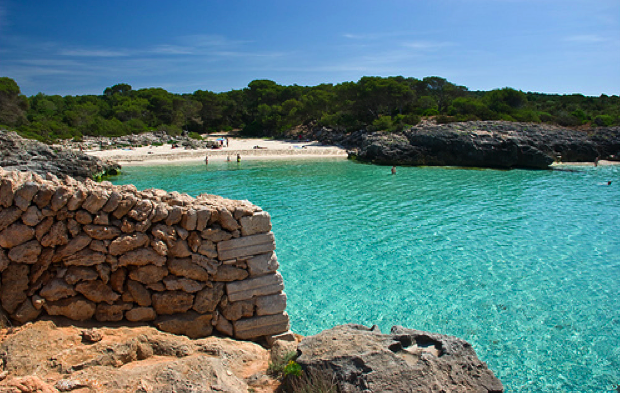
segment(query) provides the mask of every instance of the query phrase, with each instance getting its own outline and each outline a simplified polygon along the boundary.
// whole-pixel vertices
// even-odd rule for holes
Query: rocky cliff
[[[603,160],[620,160],[620,127],[596,128],[589,131],[582,131],[548,125],[490,121],[472,121],[474,122],[452,123],[443,125],[427,122],[396,133],[359,131],[350,134],[346,134],[324,129],[315,130],[314,137],[326,143],[345,145],[350,151],[350,156],[362,161],[386,165],[491,167],[492,168],[524,168],[545,169],[555,161],[576,162]]]
[[[107,174],[112,174],[120,169],[120,165],[114,162],[106,161],[78,152],[60,146],[52,147],[34,140],[24,139],[14,132],[0,131],[0,166],[6,170],[29,171],[45,176],[48,172],[58,176],[70,176],[78,179],[93,178]]]

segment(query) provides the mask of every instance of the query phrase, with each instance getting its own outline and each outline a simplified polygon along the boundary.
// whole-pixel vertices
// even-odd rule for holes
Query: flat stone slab
[[[277,315],[261,316],[257,317],[242,319],[233,322],[234,332],[235,338],[244,340],[257,338],[263,336],[268,336],[286,332],[289,328],[289,318],[287,313]]]
[[[273,233],[269,232],[270,233],[242,237],[219,242],[217,245],[218,255],[218,259],[222,261],[261,254],[270,252],[275,250],[275,239]]]
[[[226,284],[226,289],[229,301],[233,302],[250,299],[257,296],[264,296],[280,293],[284,288],[283,278],[279,272],[277,272],[273,274],[247,279],[242,281],[230,282]]]

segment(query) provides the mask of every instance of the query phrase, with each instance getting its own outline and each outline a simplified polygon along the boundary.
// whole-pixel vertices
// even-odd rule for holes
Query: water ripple
[[[478,353],[505,383],[508,392],[613,392],[620,381],[620,189],[617,167],[581,168],[580,172],[467,170],[456,168],[400,168],[393,177],[388,168],[338,161],[215,163],[207,168],[196,165],[171,165],[164,167],[128,167],[117,183],[133,182],[140,188],[157,187],[196,195],[203,192],[252,201],[271,213],[293,329],[306,336],[341,323],[378,324],[385,332],[394,324],[459,336],[471,342]],[[602,186],[610,179],[614,185]]]

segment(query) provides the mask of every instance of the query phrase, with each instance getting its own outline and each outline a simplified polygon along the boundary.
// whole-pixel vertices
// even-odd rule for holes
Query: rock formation
[[[278,265],[269,213],[246,201],[234,201],[206,194],[193,198],[188,195],[154,189],[139,191],[133,186],[115,186],[108,182],[96,183],[91,180],[79,182],[69,177],[62,181],[50,174],[44,178],[30,172],[8,172],[0,169],[0,303],[13,322],[22,323],[35,320],[42,315],[63,316],[73,320],[122,321],[152,323],[163,331],[195,337],[210,336],[214,329],[222,334],[242,339],[254,339],[284,332],[289,328],[282,276],[277,271]]]
[[[45,176],[49,172],[59,176],[70,176],[78,179],[93,178],[107,173],[112,174],[120,169],[120,165],[65,148],[60,146],[52,147],[34,140],[25,139],[13,132],[0,131],[0,166],[6,170],[29,171]]]
[[[429,333],[397,326],[393,327],[390,334],[382,334],[377,327],[369,328],[359,325],[342,325],[322,332],[314,336],[304,338],[298,346],[298,355],[297,362],[303,367],[306,373],[323,370],[333,374],[338,385],[343,393],[364,392],[478,392],[482,393],[503,392],[502,384],[487,367],[485,363],[479,360],[470,344],[455,337]]]
[[[266,375],[270,356],[269,351],[255,343],[215,337],[194,340],[161,332],[151,327],[103,327],[90,329],[44,321],[34,323],[0,332],[0,392],[22,393],[27,392],[64,392],[69,391],[85,393],[108,392],[140,392],[144,393],[191,392],[227,392],[232,393],[252,391],[259,392],[274,392],[280,383]]]
[[[387,165],[413,165],[487,167],[507,169],[512,168],[523,168],[546,169],[554,161],[577,162],[592,162],[597,159],[606,160],[620,160],[620,127],[602,127],[593,129],[588,132],[548,125],[493,121],[473,121],[440,125],[427,122],[396,133],[359,131],[351,134],[345,134],[325,129],[316,130],[313,136],[327,144],[339,144],[351,150],[351,156],[361,161]]]

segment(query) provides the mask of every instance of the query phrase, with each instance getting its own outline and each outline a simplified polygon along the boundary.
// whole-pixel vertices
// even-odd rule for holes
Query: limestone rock
[[[207,271],[203,268],[197,265],[192,263],[191,259],[185,258],[180,259],[176,258],[168,261],[168,268],[171,273],[177,276],[180,276],[199,281],[209,281],[210,277]]]
[[[32,240],[27,242],[13,248],[9,251],[8,256],[11,260],[17,263],[35,264],[37,262],[38,258],[42,251],[42,247],[37,240]]]
[[[154,322],[158,329],[171,333],[185,335],[191,338],[199,338],[211,335],[213,328],[211,321],[213,315],[209,314],[199,314],[190,310],[189,312],[182,314],[159,317]]]
[[[279,314],[284,312],[286,308],[286,302],[287,298],[285,293],[281,293],[279,294],[271,295],[259,297],[255,299],[256,311],[256,315],[272,315]]]
[[[96,310],[96,305],[90,301],[81,296],[74,296],[76,297],[67,298],[52,302],[47,302],[43,305],[46,311],[49,315],[61,315],[73,320],[82,321],[92,318]]]
[[[26,211],[36,193],[38,192],[39,188],[38,184],[33,182],[26,182],[19,187],[15,192],[14,197],[13,204],[19,208],[23,211]]]
[[[128,274],[131,279],[144,284],[153,284],[161,281],[164,277],[168,275],[168,270],[164,267],[157,266],[153,265],[145,265],[147,266],[142,266],[133,270]]]
[[[20,264],[10,264],[4,271],[2,274],[2,284],[0,290],[0,299],[2,307],[10,314],[14,313],[18,306],[25,301],[27,297],[26,292],[28,288],[29,280],[28,281],[29,266]]]
[[[285,313],[278,315],[260,316],[251,318],[241,319],[233,322],[235,337],[239,339],[254,339],[259,337],[281,333],[287,331],[289,328],[289,321],[288,314]]]
[[[267,212],[261,211],[263,212],[258,212],[253,215],[241,217],[239,220],[241,228],[241,232],[242,236],[248,236],[256,234],[265,233],[271,231],[271,220],[270,216]]]
[[[113,255],[120,255],[138,248],[145,246],[149,244],[149,237],[143,233],[137,233],[133,235],[126,235],[120,236],[112,241],[109,246],[109,253]]]
[[[107,203],[108,199],[108,194],[104,191],[96,190],[91,192],[82,205],[82,209],[86,210],[93,215],[100,211],[103,206]]]
[[[89,249],[84,249],[74,254],[66,256],[62,259],[63,263],[67,266],[91,266],[103,263],[106,259],[106,255],[101,253],[95,252]]]
[[[19,219],[22,215],[23,211],[14,206],[9,206],[11,207],[0,209],[0,231],[2,231]]]
[[[246,256],[253,256],[259,254],[268,253],[275,250],[275,242],[273,234],[271,232],[267,234],[262,234],[243,237],[219,242],[217,245],[218,255],[218,259],[222,260],[226,260],[238,258]]]
[[[220,226],[225,229],[229,231],[233,231],[239,229],[239,224],[232,214],[229,210],[225,208],[220,208],[222,209],[218,209]]]
[[[130,303],[110,304],[99,303],[96,308],[95,317],[98,321],[121,321],[124,316],[124,312],[131,309],[132,307]]]
[[[156,253],[153,249],[149,248],[141,248],[139,249],[133,250],[124,254],[119,257],[119,265],[122,266],[134,265],[135,266],[143,266],[148,264],[152,264],[158,266],[163,266],[166,261],[166,257],[160,255]]]
[[[153,307],[158,315],[166,315],[183,313],[189,310],[193,304],[194,296],[190,294],[177,291],[168,291],[160,293],[156,293],[152,295]]]
[[[233,302],[250,299],[255,296],[264,296],[280,293],[284,288],[282,276],[278,273],[273,274],[247,279],[242,281],[230,282],[226,284],[228,299]]]
[[[233,281],[237,281],[245,279],[248,275],[248,272],[244,269],[237,268],[233,266],[226,265],[222,265],[218,267],[216,272],[213,278],[214,281],[228,282]]]
[[[134,302],[141,306],[151,306],[152,302],[151,294],[143,285],[136,281],[130,280],[127,283],[127,290],[131,295]]]
[[[254,303],[250,300],[244,300],[246,301],[232,302],[226,302],[226,305],[221,307],[221,313],[227,320],[231,321],[235,321],[240,319],[244,317],[252,317],[254,314]]]
[[[66,225],[63,221],[56,221],[50,228],[48,233],[42,237],[40,241],[42,246],[47,247],[54,247],[67,244],[69,242],[69,238],[68,231]]]
[[[56,301],[65,298],[71,297],[77,294],[74,289],[74,287],[66,282],[62,279],[56,278],[47,283],[40,291],[39,294],[48,301]]]
[[[215,283],[212,288],[207,287],[197,293],[193,307],[193,309],[202,314],[214,311],[222,298],[224,293],[224,283]]]
[[[62,246],[57,249],[53,258],[54,262],[57,262],[68,256],[73,255],[87,247],[91,243],[92,239],[88,236],[83,234],[75,237],[70,240],[67,244]]]
[[[0,233],[0,247],[7,249],[12,248],[28,241],[35,237],[35,230],[29,226],[19,223],[13,223],[1,232]]]
[[[205,229],[201,233],[201,237],[206,240],[209,240],[215,243],[222,241],[230,240],[232,237],[232,233],[222,230],[220,226],[213,225],[213,227]]]
[[[110,304],[112,304],[120,298],[120,295],[112,290],[109,286],[105,285],[101,280],[95,280],[91,281],[81,282],[75,286],[75,290],[83,295],[88,299],[96,303],[100,303],[104,302]]]
[[[375,392],[434,391],[457,392],[503,392],[502,384],[476,355],[470,344],[455,337],[429,333],[397,327],[392,328],[392,334],[382,334],[376,327],[371,329],[358,325],[343,325],[322,332],[314,336],[304,338],[298,346],[299,356],[296,361],[307,371],[327,367],[334,375],[343,392],[371,391]]]
[[[204,288],[206,284],[197,281],[182,277],[170,276],[166,276],[163,281],[167,291],[173,291],[177,290],[189,293],[194,293],[199,291]]]
[[[135,322],[153,321],[157,316],[154,309],[150,307],[137,307],[129,310],[125,313],[125,318],[130,321]]]
[[[64,281],[71,285],[74,285],[81,281],[93,281],[100,277],[96,269],[91,268],[82,266],[71,266],[67,271],[64,277]]]
[[[249,273],[252,277],[264,275],[269,274],[275,272],[279,268],[279,264],[275,252],[272,253],[262,254],[248,259],[246,263],[247,263]]]
[[[11,315],[12,318],[22,324],[34,320],[41,314],[41,310],[34,307],[30,299],[26,299],[17,309],[14,314]]]
[[[108,226],[94,225],[90,224],[83,227],[84,232],[89,236],[94,239],[101,240],[111,240],[121,235],[121,231],[118,227],[114,226]]]
[[[29,226],[34,227],[42,221],[43,217],[41,212],[35,205],[31,205],[25,211],[21,218],[23,223]]]

